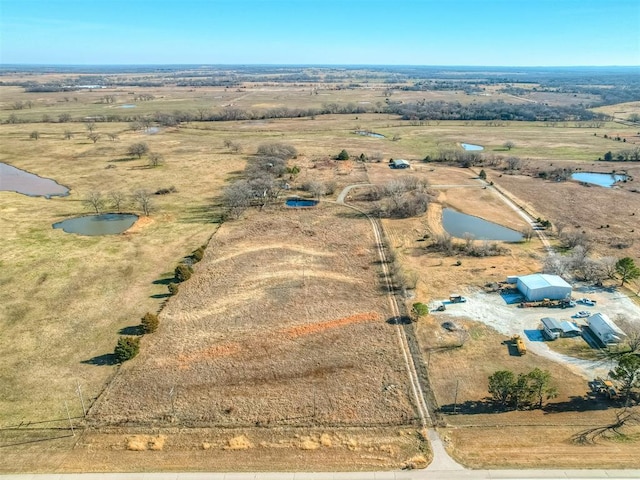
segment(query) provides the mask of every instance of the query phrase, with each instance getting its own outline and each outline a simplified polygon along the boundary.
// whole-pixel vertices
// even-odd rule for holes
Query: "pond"
[[[473,235],[473,238],[479,240],[492,240],[508,242],[517,242],[523,240],[523,235],[519,232],[485,220],[477,217],[461,213],[449,208],[444,208],[442,218],[442,223],[445,230],[454,237],[463,238],[467,233]]]
[[[627,175],[621,174],[600,173],[590,172],[579,172],[572,174],[572,179],[581,182],[598,185],[606,188],[610,188],[617,182],[623,181],[627,180]]]
[[[356,131],[355,133],[359,135],[372,137],[375,138],[385,138],[385,136],[381,134],[373,132],[365,131]]]
[[[124,104],[119,107],[120,108],[128,109],[131,108],[136,108],[138,107],[134,104]]]
[[[67,233],[73,233],[90,236],[108,235],[119,234],[130,228],[137,220],[138,216],[133,214],[105,213],[107,214],[89,215],[65,220],[52,225],[54,229],[61,229]]]
[[[484,147],[480,145],[470,144],[465,143],[461,143],[462,148],[467,151],[479,151],[484,150]]]
[[[317,200],[304,199],[300,198],[290,198],[286,200],[286,206],[294,208],[309,207],[314,207],[318,204]]]
[[[0,163],[0,191],[9,191],[31,196],[43,196],[47,198],[54,196],[65,196],[69,194],[69,189],[51,179],[40,177],[36,175],[4,163]]]

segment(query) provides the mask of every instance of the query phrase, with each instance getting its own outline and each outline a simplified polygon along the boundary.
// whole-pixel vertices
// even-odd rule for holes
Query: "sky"
[[[429,65],[497,66],[640,66],[640,0],[214,0],[0,0],[0,64],[68,64],[72,65],[181,64]]]

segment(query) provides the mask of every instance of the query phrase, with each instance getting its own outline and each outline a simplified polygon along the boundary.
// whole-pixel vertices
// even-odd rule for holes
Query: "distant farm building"
[[[410,168],[410,164],[408,161],[400,159],[396,159],[398,160],[391,160],[389,164],[390,168],[397,169],[399,169]]]
[[[546,317],[541,319],[544,334],[548,339],[553,340],[563,337],[581,336],[581,329],[571,322],[565,321],[560,322],[552,317]]]
[[[555,275],[541,274],[531,274],[533,275],[519,276],[516,283],[517,289],[523,294],[527,301],[540,301],[545,299],[554,300],[562,300],[570,297],[572,292],[572,286],[560,277]]]
[[[605,314],[601,313],[597,313],[588,317],[587,321],[589,328],[594,334],[605,346],[607,345],[621,343],[626,338],[626,334]]]

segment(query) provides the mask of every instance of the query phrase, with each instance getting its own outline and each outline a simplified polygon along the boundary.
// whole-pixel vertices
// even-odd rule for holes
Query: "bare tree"
[[[149,148],[147,144],[142,142],[138,142],[131,145],[129,147],[127,151],[128,154],[138,156],[136,157],[141,158],[141,156],[149,151]]]
[[[99,133],[91,133],[86,136],[95,144],[98,141],[101,136]]]
[[[90,132],[88,133],[93,133],[93,132],[95,129],[95,122],[86,122],[85,125],[86,129]]]
[[[108,136],[111,141],[115,141],[118,140],[119,137],[118,134],[114,133],[107,133]]]
[[[38,140],[40,137],[40,133],[37,131],[35,130],[30,133],[30,138],[36,140]]]
[[[522,163],[520,158],[518,157],[508,157],[506,160],[507,164],[507,168],[510,170],[517,170],[521,169]]]
[[[154,167],[156,167],[163,163],[164,163],[164,159],[162,155],[158,153],[154,152],[153,152],[149,154],[149,166]]]
[[[511,149],[515,147],[515,146],[514,142],[510,141],[506,141],[503,145],[503,147],[510,151]]]
[[[72,138],[73,138],[73,133],[69,130],[65,130],[64,135],[64,139],[68,140]]]
[[[119,213],[121,212],[122,206],[126,199],[125,195],[121,192],[117,191],[111,191],[109,195],[112,207]]]
[[[534,229],[530,226],[524,228],[521,232],[525,241],[528,242],[532,239],[535,233]]]
[[[96,214],[100,214],[101,211],[104,205],[104,199],[100,191],[90,191],[84,199],[84,203],[95,211]]]
[[[146,190],[142,189],[133,192],[133,200],[142,211],[145,216],[149,216],[152,208],[152,194]]]

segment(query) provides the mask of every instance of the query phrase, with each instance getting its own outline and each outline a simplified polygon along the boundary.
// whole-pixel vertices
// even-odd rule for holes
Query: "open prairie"
[[[358,87],[260,82],[233,87],[117,87],[69,92],[27,92],[16,86],[1,86],[0,161],[53,180],[71,189],[69,196],[46,199],[0,190],[0,281],[5,299],[0,304],[0,435],[2,471],[165,469],[346,469],[394,468],[429,461],[429,447],[421,434],[389,302],[371,225],[364,216],[334,202],[343,187],[412,177],[429,183],[430,204],[426,213],[408,219],[382,219],[390,260],[415,281],[400,301],[406,313],[415,301],[434,304],[455,291],[466,294],[512,275],[539,271],[548,252],[540,240],[504,245],[502,255],[490,257],[448,256],[427,248],[429,239],[442,232],[441,213],[446,206],[521,231],[528,223],[478,176],[483,168],[490,183],[528,213],[586,233],[593,241],[593,255],[640,258],[639,164],[596,161],[607,152],[639,146],[638,128],[614,122],[416,121],[385,113],[332,113],[290,118],[202,121],[197,116],[222,111],[321,107],[326,104],[385,105],[386,100],[408,102],[424,99],[469,102],[511,97],[491,86],[490,97],[455,91],[428,92],[394,89],[381,82]],[[571,409],[565,411],[449,414],[444,410],[436,415],[453,457],[470,467],[503,466],[638,467],[638,430],[630,430],[623,441],[604,440],[598,447],[572,445],[568,438],[580,428],[610,422],[614,407]],[[487,395],[487,375],[500,368],[546,368],[560,385],[558,405],[584,395],[587,379],[562,364],[532,353],[525,358],[510,357],[499,332],[467,315],[458,320],[470,336],[461,348],[451,348],[460,337],[443,331],[435,313],[414,323],[418,367],[428,372],[431,394],[440,407],[451,406],[457,377],[464,382],[457,402],[482,401]],[[260,145],[279,142],[293,145],[298,153],[287,165],[300,169],[286,178],[290,191],[264,209],[249,209],[237,219],[224,215],[223,188],[240,178]],[[52,223],[93,212],[88,198],[99,191],[105,211],[114,211],[113,195],[128,199],[141,189],[151,194],[151,215],[143,216],[139,203],[124,201],[120,210],[142,215],[132,228],[119,236],[80,236],[52,228]],[[630,180],[612,189],[539,179],[539,172],[559,168],[604,172],[626,170]],[[118,366],[111,355],[119,334],[133,334],[145,312],[159,312],[159,331],[142,337],[139,357]],[[483,145],[486,163],[463,169],[455,162],[422,162],[445,151],[460,151],[461,142]],[[306,184],[315,180],[333,186],[318,207],[303,210],[283,207],[286,194],[308,195]],[[176,265],[201,245],[207,245],[205,255],[174,297],[167,293]],[[142,118],[190,111],[193,117],[176,125],[140,124]],[[128,152],[130,145],[143,142],[164,161],[157,166]],[[351,190],[346,201],[369,211],[375,203],[362,197],[365,187]],[[517,450],[499,430],[500,424],[521,432]],[[412,168],[402,172],[387,167],[390,158],[410,160]],[[506,170],[507,157],[520,157],[520,170]],[[631,297],[638,287],[632,284],[618,292]],[[347,162],[335,158],[343,148],[352,155]],[[55,438],[67,435],[70,421],[77,429],[76,437]],[[598,452],[585,464],[575,463],[588,452]],[[354,133],[361,130],[382,134],[382,139]],[[15,102],[31,102],[31,106],[15,110]],[[552,245],[560,244],[552,231],[548,232]],[[73,121],[57,121],[67,113]]]

